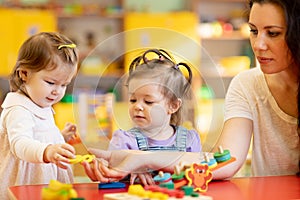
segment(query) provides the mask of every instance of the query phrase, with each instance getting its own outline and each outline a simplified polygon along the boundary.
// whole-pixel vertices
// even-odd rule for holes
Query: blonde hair
[[[14,92],[22,89],[23,82],[18,72],[21,68],[26,69],[32,70],[33,72],[37,72],[44,69],[51,70],[61,66],[58,65],[59,62],[63,62],[65,64],[69,67],[74,67],[78,68],[78,50],[75,45],[70,39],[63,35],[58,33],[50,32],[42,32],[28,38],[22,45],[19,51],[17,60],[12,72],[9,77],[10,85],[10,91]]]
[[[176,63],[172,56],[164,50],[160,49],[150,49],[145,51],[142,55],[134,59],[130,65],[129,70],[129,74],[126,85],[128,86],[129,82],[134,78],[142,78],[156,80],[160,82],[162,93],[169,101],[171,103],[175,101],[179,98],[182,100],[182,105],[177,112],[173,113],[171,116],[170,124],[176,125],[180,125],[183,121],[183,113],[187,105],[187,101],[191,99],[191,92],[192,72],[190,67],[185,63]],[[180,70],[180,65],[186,68],[188,72],[188,77],[186,78]],[[157,55],[157,58],[152,59],[148,59],[146,55],[153,53]]]

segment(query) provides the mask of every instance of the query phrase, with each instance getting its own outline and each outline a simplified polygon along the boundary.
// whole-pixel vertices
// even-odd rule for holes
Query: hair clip
[[[179,65],[177,64],[176,63],[173,67],[174,69],[179,70]]]
[[[73,44],[66,44],[60,45],[58,46],[58,50],[59,50],[64,47],[69,48],[76,48],[76,44],[72,43]]]
[[[164,57],[162,55],[159,55],[159,60],[162,60],[160,61],[164,60]]]

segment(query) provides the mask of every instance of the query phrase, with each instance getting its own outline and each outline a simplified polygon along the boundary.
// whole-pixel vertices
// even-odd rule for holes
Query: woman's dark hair
[[[300,32],[300,0],[250,0],[249,3],[250,9],[251,9],[254,3],[263,4],[269,3],[277,5],[281,7],[282,8],[285,15],[285,19],[287,27],[287,29],[285,39],[288,47],[292,55],[294,63],[298,66],[299,70],[298,75],[298,93],[297,98],[298,104],[297,102],[298,108],[298,128],[300,128],[300,122],[299,124],[300,114],[300,61],[300,38],[299,40]]]

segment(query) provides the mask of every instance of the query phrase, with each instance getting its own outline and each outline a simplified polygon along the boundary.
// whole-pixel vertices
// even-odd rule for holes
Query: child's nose
[[[138,103],[137,103],[135,107],[135,109],[139,111],[143,111],[144,109],[142,105]]]

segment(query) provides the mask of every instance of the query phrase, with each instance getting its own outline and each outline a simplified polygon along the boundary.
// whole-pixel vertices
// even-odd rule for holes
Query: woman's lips
[[[273,59],[271,58],[261,57],[257,57],[258,62],[261,64],[267,64],[273,61]]]

